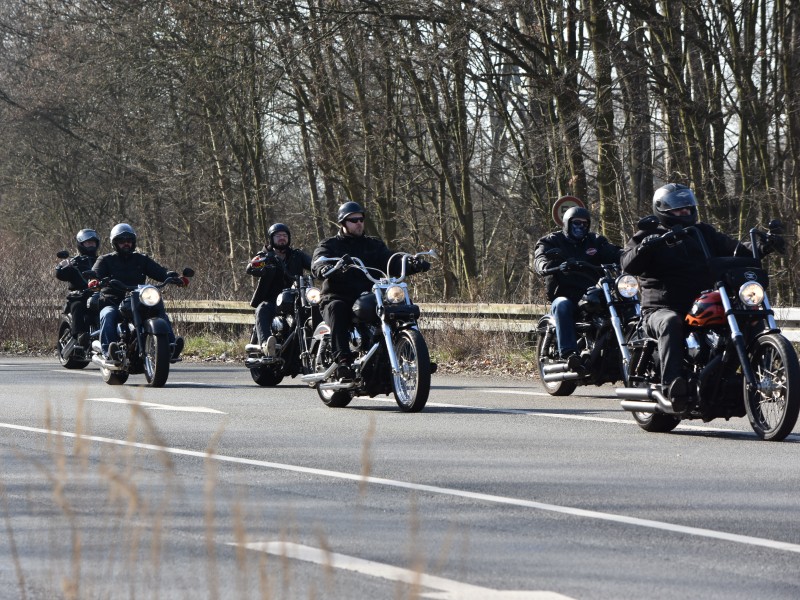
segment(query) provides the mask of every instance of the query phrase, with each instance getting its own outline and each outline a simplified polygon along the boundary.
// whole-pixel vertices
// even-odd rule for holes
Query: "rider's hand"
[[[57,264],[58,268],[63,269],[69,267],[71,263],[69,259],[64,259]]]
[[[641,250],[645,250],[649,251],[665,245],[666,241],[662,235],[658,234],[652,234],[647,236],[641,241],[640,246]]]
[[[353,259],[347,254],[346,254],[342,256],[338,262],[340,264],[343,266],[347,266],[352,265],[354,264]]]
[[[257,255],[250,260],[250,266],[253,268],[261,268],[265,266],[266,258],[263,256]]]
[[[427,272],[431,267],[431,263],[421,258],[412,259],[411,265],[414,271],[418,273],[423,272]]]
[[[564,273],[574,270],[577,266],[577,262],[575,258],[571,257],[559,265],[560,270]]]

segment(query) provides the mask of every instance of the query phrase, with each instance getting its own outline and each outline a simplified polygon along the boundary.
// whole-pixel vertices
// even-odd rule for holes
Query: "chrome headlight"
[[[403,287],[394,285],[387,288],[386,293],[386,301],[391,304],[397,304],[405,302],[405,291]]]
[[[308,287],[305,293],[305,297],[310,304],[315,305],[319,304],[321,300],[321,292],[318,288],[314,287]]]
[[[739,290],[739,297],[745,305],[751,307],[760,305],[763,301],[764,297],[764,291],[763,287],[760,283],[753,281],[742,284]]]
[[[616,279],[616,287],[619,293],[622,297],[630,299],[639,294],[639,284],[637,278],[631,275],[622,275]]]
[[[139,298],[142,303],[148,307],[152,307],[158,304],[161,300],[161,292],[155,286],[143,286],[139,292]]]

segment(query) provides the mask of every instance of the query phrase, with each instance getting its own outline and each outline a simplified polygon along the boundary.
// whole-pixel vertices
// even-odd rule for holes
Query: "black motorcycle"
[[[780,222],[772,221],[769,232],[750,229],[753,257],[712,257],[701,233],[694,227],[673,230],[662,235],[667,243],[673,243],[683,236],[693,235],[704,250],[715,283],[713,289],[702,292],[684,319],[688,333],[685,340],[684,371],[689,378],[690,400],[685,408],[676,409],[667,398],[661,385],[657,340],[648,336],[642,327],[637,328],[627,344],[633,361],[627,387],[615,390],[623,409],[630,411],[641,429],[652,432],[670,432],[684,419],[700,419],[705,422],[718,418],[747,417],[754,431],[764,440],[777,441],[784,439],[792,431],[800,413],[800,362],[792,345],[777,326],[767,294],[768,273],[763,269],[757,243],[758,238],[769,240],[772,233],[779,231]]]
[[[316,326],[322,319],[320,314],[319,305],[321,298],[320,290],[313,285],[313,278],[309,276],[297,276],[292,287],[283,290],[276,300],[276,315],[271,324],[271,333],[276,339],[275,356],[266,356],[260,345],[253,343],[245,345],[246,356],[245,365],[250,371],[253,381],[259,385],[267,387],[278,385],[286,375],[291,377],[312,372],[313,362],[310,349],[311,337]]]
[[[95,333],[99,327],[99,314],[88,305],[86,317],[89,325],[89,330],[82,333],[77,337],[73,335],[73,315],[70,307],[75,302],[87,303],[95,292],[91,289],[69,291],[66,297],[59,321],[56,352],[61,365],[68,369],[84,369],[91,361],[91,343],[92,339],[91,332]],[[68,251],[62,250],[57,253],[57,257],[66,261],[69,257]]]
[[[589,287],[578,303],[575,328],[581,365],[580,370],[571,370],[567,362],[561,359],[557,344],[555,325],[555,317],[551,314],[544,315],[537,324],[537,364],[539,376],[547,392],[554,396],[570,396],[579,385],[598,385],[620,381],[627,382],[630,362],[626,340],[640,317],[639,293],[638,282],[635,277],[622,274],[618,264],[605,264],[598,266],[582,261],[572,261],[546,270],[544,274],[555,273],[565,268],[585,270],[598,275],[599,279],[596,285]],[[556,261],[560,257],[560,250],[554,249],[547,253]]]
[[[312,336],[313,373],[301,376],[301,380],[317,390],[322,401],[329,407],[345,407],[357,395],[373,396],[393,393],[399,408],[405,412],[417,412],[423,410],[428,398],[432,373],[436,372],[436,364],[431,362],[427,345],[417,326],[421,308],[412,302],[405,282],[407,262],[425,256],[438,256],[434,250],[412,254],[400,252],[390,257],[389,264],[398,256],[402,262],[401,275],[397,277],[390,276],[388,264],[386,272],[367,267],[357,258],[351,258],[352,264],[342,264],[338,258],[319,258],[318,262],[340,262],[335,269],[360,269],[373,284],[371,291],[360,296],[353,305],[354,320],[350,331],[350,350],[358,356],[352,366],[355,373],[353,380],[337,381],[334,375],[338,365],[333,359],[330,326],[322,320],[316,327]]]
[[[175,274],[160,284],[127,285],[120,281],[110,278],[100,282],[100,287],[108,287],[123,293],[124,297],[119,305],[120,319],[117,327],[121,338],[117,341],[117,354],[108,359],[104,356],[99,338],[92,341],[92,355],[91,360],[100,366],[104,381],[110,385],[123,385],[131,374],[144,373],[149,387],[163,387],[168,379],[170,364],[180,361],[180,356],[173,356],[175,346],[169,342],[170,324],[160,316],[163,306],[161,289],[170,284],[183,285],[187,282]],[[194,271],[186,267],[183,271],[183,277],[188,278],[194,276]]]

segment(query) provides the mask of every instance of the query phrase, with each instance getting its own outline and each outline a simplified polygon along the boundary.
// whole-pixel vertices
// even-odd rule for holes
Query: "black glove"
[[[640,246],[640,251],[646,251],[648,252],[660,247],[664,246],[666,242],[665,238],[659,234],[652,234],[647,236],[641,241]]]
[[[577,262],[575,258],[570,257],[559,266],[560,270],[564,273],[566,273],[577,268]]]
[[[412,265],[413,270],[418,273],[423,272],[427,272],[431,267],[431,263],[421,258],[417,258],[413,260]]]
[[[765,255],[774,252],[781,254],[784,254],[786,249],[786,240],[782,235],[775,233],[768,233],[760,251]]]

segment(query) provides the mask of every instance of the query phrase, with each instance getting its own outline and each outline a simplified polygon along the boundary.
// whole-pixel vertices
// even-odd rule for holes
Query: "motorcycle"
[[[118,350],[114,359],[106,359],[102,351],[100,340],[96,338],[92,343],[92,361],[100,366],[103,379],[108,385],[123,385],[130,375],[144,373],[149,387],[163,387],[168,379],[170,364],[181,361],[179,356],[173,357],[174,344],[169,343],[170,325],[160,316],[163,306],[161,289],[170,284],[185,285],[187,281],[183,279],[192,277],[195,271],[186,267],[183,271],[183,278],[175,275],[158,284],[127,285],[118,280],[108,279],[99,282],[98,287],[110,287],[125,294],[119,305],[120,319],[117,327],[119,333]]]
[[[312,372],[311,337],[315,326],[322,320],[319,309],[321,297],[320,290],[313,285],[313,278],[309,276],[297,276],[293,287],[283,290],[276,300],[276,315],[271,324],[271,330],[276,339],[276,356],[264,356],[261,345],[252,343],[245,346],[246,356],[245,365],[250,371],[253,381],[261,386],[277,386],[285,376],[295,376]]]
[[[99,327],[99,315],[97,311],[88,310],[87,318],[90,322],[90,331],[81,334],[77,337],[73,335],[73,317],[71,309],[72,302],[79,301],[85,303],[91,298],[93,290],[71,290],[66,297],[59,321],[56,352],[60,363],[66,369],[82,369],[91,363],[91,331],[96,331]],[[63,249],[56,254],[58,258],[64,260],[69,259],[69,253]]]
[[[771,235],[778,230],[780,222],[772,221],[767,232],[754,228],[749,232],[753,250],[753,257],[712,257],[700,232],[694,227],[671,231],[661,236],[672,243],[679,236],[693,235],[702,247],[715,282],[713,289],[702,292],[684,319],[688,333],[684,346],[684,368],[689,380],[690,399],[685,409],[676,411],[661,385],[657,341],[646,334],[640,325],[628,341],[631,358],[631,375],[625,387],[615,390],[623,409],[630,412],[640,427],[648,432],[670,432],[684,419],[701,419],[705,422],[718,418],[747,417],[755,433],[764,440],[779,441],[791,433],[800,412],[800,365],[794,348],[778,327],[767,295],[768,273],[762,267],[761,256],[756,243],[759,238],[769,241]]]
[[[558,272],[566,268],[579,269],[600,275],[597,284],[588,288],[577,305],[575,329],[577,336],[577,345],[582,367],[579,371],[570,370],[568,363],[560,358],[556,335],[555,318],[551,313],[540,318],[536,327],[537,345],[537,365],[539,377],[548,393],[554,396],[566,396],[572,394],[579,385],[599,385],[628,380],[630,356],[626,343],[629,331],[634,327],[640,317],[640,309],[638,295],[638,282],[634,276],[622,274],[618,264],[604,264],[599,266],[583,261],[572,261],[544,270],[544,275]],[[546,254],[554,260],[560,259],[562,253],[557,249],[552,249]]]
[[[352,258],[352,263],[333,270],[357,268],[373,283],[371,292],[362,294],[353,305],[354,318],[350,333],[350,350],[357,355],[352,367],[356,376],[350,381],[335,381],[336,363],[333,358],[330,326],[322,320],[312,333],[312,372],[300,378],[303,382],[316,389],[323,402],[330,407],[346,407],[355,395],[393,394],[400,409],[405,412],[418,412],[424,408],[429,395],[431,376],[436,370],[436,364],[431,362],[427,345],[417,325],[421,309],[411,301],[405,279],[408,260],[426,256],[438,257],[435,249],[415,254],[398,252],[389,259],[389,265],[398,255],[402,262],[400,277],[389,276],[389,266],[385,272],[365,266],[359,258]],[[317,262],[338,262],[339,258],[320,258]]]

